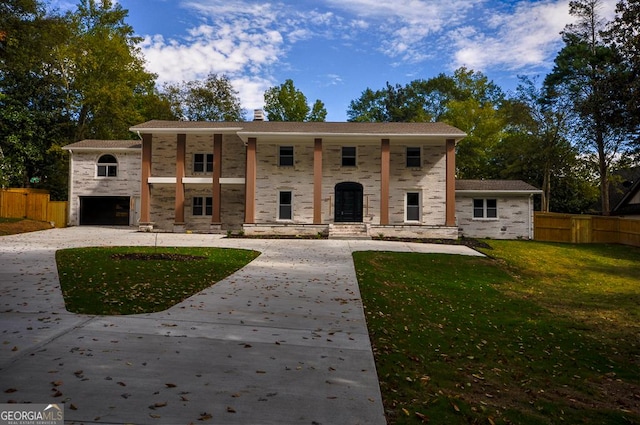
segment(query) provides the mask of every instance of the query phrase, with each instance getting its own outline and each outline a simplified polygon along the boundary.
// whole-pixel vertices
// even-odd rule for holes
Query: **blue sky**
[[[544,76],[552,69],[554,56],[562,46],[560,32],[570,21],[568,0],[244,0],[117,0],[130,13],[127,21],[144,40],[141,46],[149,70],[157,74],[159,83],[201,79],[211,72],[228,76],[238,92],[243,107],[249,111],[247,118],[251,118],[253,109],[262,107],[264,90],[291,78],[311,104],[318,98],[325,103],[329,121],[345,121],[347,108],[351,100],[357,99],[366,88],[381,89],[386,82],[403,84],[416,79],[427,79],[442,73],[450,74],[460,66],[482,72],[506,91],[514,89],[519,75]],[[600,14],[609,20],[613,16],[616,0],[603,0]],[[52,4],[65,8],[76,3],[69,0],[51,0]]]

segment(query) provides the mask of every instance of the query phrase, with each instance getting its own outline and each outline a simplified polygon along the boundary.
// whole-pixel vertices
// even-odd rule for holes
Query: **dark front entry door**
[[[363,222],[363,187],[360,183],[346,182],[344,183],[339,183],[335,188],[335,222]]]

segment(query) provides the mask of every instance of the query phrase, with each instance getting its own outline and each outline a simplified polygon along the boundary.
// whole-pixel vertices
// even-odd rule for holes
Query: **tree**
[[[495,174],[490,178],[515,179],[523,180],[543,190],[542,199],[538,208],[547,212],[581,213],[588,212],[597,198],[598,190],[593,181],[593,174],[587,163],[581,159],[578,149],[570,143],[569,139],[574,117],[570,110],[557,99],[548,99],[543,88],[537,86],[536,81],[521,76],[521,81],[514,96],[506,101],[503,106],[507,124],[504,136],[493,152],[492,167]]]
[[[504,135],[506,120],[501,108],[504,96],[500,88],[491,81],[482,73],[461,68],[455,71],[452,78],[456,88],[455,93],[457,97],[450,100],[446,103],[447,110],[442,114],[442,121],[454,126],[465,132],[467,136],[458,143],[456,154],[457,177],[467,179],[491,178],[493,167],[491,161],[495,150]]]
[[[65,109],[63,88],[63,81],[55,65],[55,52],[69,39],[68,21],[62,17],[48,13],[42,3],[35,0],[8,0],[0,3],[0,181],[3,186],[29,187],[33,182],[40,181],[39,187],[48,188],[54,170],[51,166],[58,156],[51,154],[53,146],[63,144],[72,127],[72,123]]]
[[[238,93],[234,88],[228,77],[210,73],[204,81],[196,81],[184,82],[180,85],[165,85],[163,96],[170,104],[173,112],[179,119],[191,121],[243,121],[245,112],[241,108]]]
[[[626,120],[628,132],[635,138],[636,150],[640,150],[640,0],[623,0],[618,2],[616,10],[616,17],[605,32],[603,37],[610,48],[615,48],[622,58],[623,64],[629,73],[626,80],[624,89],[618,94],[626,106],[625,111],[628,115]]]
[[[264,108],[268,121],[292,121],[296,122],[313,121],[324,121],[327,113],[323,103],[317,99],[313,106],[313,110],[308,106],[306,96],[294,86],[292,79],[287,79],[283,84],[269,88],[264,95],[265,104]]]
[[[554,69],[546,78],[545,83],[551,96],[567,96],[572,109],[579,118],[576,127],[578,136],[576,142],[588,156],[596,157],[600,186],[601,208],[603,214],[608,215],[610,210],[609,199],[609,185],[610,169],[613,164],[626,149],[625,117],[624,104],[619,98],[626,77],[621,58],[614,49],[604,44],[602,33],[605,24],[599,14],[600,0],[581,0],[570,2],[570,13],[577,18],[576,24],[568,25],[563,33],[563,40],[565,45],[556,58]]]
[[[68,14],[68,18],[72,25],[72,35],[65,50],[60,50],[60,70],[66,79],[68,107],[76,123],[75,139],[94,138],[130,138],[129,127],[147,119],[138,108],[141,98],[158,97],[154,87],[155,75],[145,71],[143,58],[138,45],[143,39],[135,36],[133,28],[124,21],[129,12],[110,0],[80,0],[77,10]]]
[[[347,114],[350,121],[369,122],[425,122],[442,121],[459,128],[467,133],[467,137],[458,144],[456,161],[458,178],[487,178],[491,173],[491,151],[501,139],[503,130],[506,123],[499,109],[504,97],[501,89],[481,73],[463,67],[455,71],[451,77],[441,74],[429,80],[415,80],[404,86],[387,84],[384,89],[374,91],[368,88],[364,91],[359,99],[351,101]]]

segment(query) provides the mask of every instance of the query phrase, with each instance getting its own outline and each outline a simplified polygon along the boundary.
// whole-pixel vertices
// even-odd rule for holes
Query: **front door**
[[[363,222],[363,187],[360,183],[347,182],[336,184],[335,191],[335,222]]]

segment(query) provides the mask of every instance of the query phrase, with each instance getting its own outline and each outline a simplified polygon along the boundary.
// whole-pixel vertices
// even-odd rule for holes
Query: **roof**
[[[458,179],[456,182],[456,192],[468,192],[472,193],[489,192],[527,193],[535,194],[542,193],[542,191],[527,183],[521,180],[462,180]]]
[[[631,203],[636,194],[640,192],[640,179],[637,179],[630,187],[623,197],[614,207],[611,212],[614,215],[619,215],[640,214],[640,204],[636,203]]]
[[[81,141],[64,146],[63,149],[68,150],[118,150],[141,149],[141,142],[138,140],[108,140],[86,139]]]
[[[458,140],[464,138],[467,134],[456,128],[444,123],[413,123],[397,122],[367,123],[355,122],[286,122],[264,121],[230,122],[171,121],[153,120],[131,127],[131,131],[143,133],[175,133],[179,132],[192,133],[231,132],[236,133],[242,138],[258,135],[306,135],[331,137],[332,136],[403,136],[407,137],[430,136],[448,137]]]

